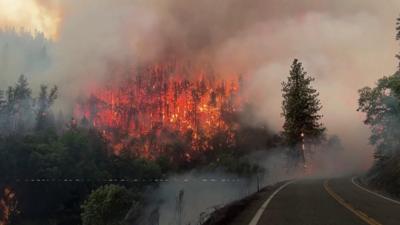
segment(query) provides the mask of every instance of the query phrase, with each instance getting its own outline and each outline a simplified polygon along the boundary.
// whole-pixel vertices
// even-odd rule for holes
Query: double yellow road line
[[[380,223],[363,212],[355,208],[350,204],[347,202],[336,193],[329,187],[328,180],[326,180],[323,185],[325,189],[331,197],[335,199],[336,201],[354,214],[358,217],[365,222],[370,225],[383,225]]]

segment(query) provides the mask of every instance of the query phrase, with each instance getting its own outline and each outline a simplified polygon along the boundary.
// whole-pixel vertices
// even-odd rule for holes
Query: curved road
[[[354,184],[350,178],[342,178],[338,179],[305,180],[293,182],[289,184],[273,194],[265,201],[263,206],[258,210],[250,225],[354,225],[400,225],[400,202],[391,201],[367,191]]]

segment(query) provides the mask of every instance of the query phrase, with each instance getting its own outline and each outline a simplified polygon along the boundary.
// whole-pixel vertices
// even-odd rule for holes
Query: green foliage
[[[58,88],[55,85],[48,93],[48,87],[42,84],[40,88],[40,92],[39,96],[37,100],[36,125],[36,129],[39,130],[43,130],[50,127],[51,125],[51,118],[50,120],[51,113],[50,109],[57,97]]]
[[[60,141],[66,151],[63,152],[61,165],[63,165],[63,172],[64,177],[69,177],[91,179],[103,179],[111,177],[107,170],[109,163],[107,144],[102,136],[95,130],[76,129],[72,129],[67,131],[60,137]]]
[[[319,114],[322,107],[318,98],[319,94],[316,89],[311,86],[311,82],[314,81],[314,78],[307,76],[307,72],[305,72],[301,62],[296,59],[292,63],[290,74],[287,81],[282,83],[283,100],[282,105],[282,115],[285,119],[283,127],[283,135],[287,144],[292,148],[293,157],[296,158],[300,157],[298,154],[298,147],[303,140],[302,133],[304,134],[304,140],[309,143],[319,143],[324,137],[325,128],[320,121],[323,115]]]
[[[34,126],[38,130],[43,130],[53,128],[51,107],[57,97],[57,87],[52,88],[48,93],[48,87],[44,85],[41,86],[40,93],[36,99],[32,97],[32,92],[27,79],[24,75],[21,75],[15,85],[9,87],[4,95],[4,91],[0,91],[0,126],[5,129],[0,130],[0,134],[11,133],[27,133],[33,130]]]
[[[264,169],[257,165],[251,162],[247,158],[243,157],[244,158],[239,158],[236,156],[228,152],[224,153],[222,153],[218,154],[218,160],[214,163],[208,165],[208,169],[223,169],[225,172],[238,175],[241,176],[248,177],[256,175],[258,173],[263,173],[267,172]]]
[[[4,91],[2,90],[0,90],[0,109],[2,109],[3,108],[6,101],[5,98]]]
[[[1,180],[30,179],[84,179],[91,182],[76,183],[76,182],[66,183],[62,181],[46,184],[35,183],[19,186],[18,196],[21,206],[22,217],[45,215],[46,220],[51,220],[73,225],[80,219],[72,216],[80,213],[80,205],[92,189],[98,187],[104,181],[112,178],[139,179],[156,179],[162,176],[161,169],[157,162],[138,158],[123,154],[119,156],[113,154],[104,138],[96,130],[78,129],[69,129],[59,136],[52,132],[39,132],[29,135],[18,135],[0,136],[0,174]],[[141,189],[145,187],[146,183],[125,183],[131,188],[136,187],[139,194]],[[50,224],[42,220],[40,224]],[[140,199],[139,195],[134,199]]]
[[[160,178],[162,175],[160,166],[154,161],[134,157],[130,155],[123,154],[119,156],[111,156],[110,159],[112,160],[110,170],[114,177],[130,179],[153,179]]]
[[[164,174],[171,170],[172,168],[171,162],[170,161],[167,156],[164,155],[159,157],[155,160],[155,163],[159,166],[160,170],[161,173]]]
[[[21,75],[18,80],[14,87],[15,88],[10,87],[7,93],[8,97],[6,98],[9,100],[6,107],[7,109],[7,118],[6,122],[8,122],[7,127],[11,130],[17,132],[26,132],[26,127],[31,126],[31,119],[33,115],[32,104],[33,106],[33,100],[31,94],[32,92],[30,88],[27,80],[25,76]]]
[[[29,84],[27,78],[23,75],[21,75],[18,80],[13,92],[14,93],[13,96],[15,100],[19,100],[22,101],[31,97],[31,94],[32,92],[29,86]]]
[[[400,72],[398,72],[393,75],[388,77],[384,77],[378,80],[376,87],[373,88],[365,87],[359,90],[359,95],[360,93],[358,111],[366,113],[366,118],[363,122],[371,127],[372,134],[370,138],[370,142],[377,147],[375,154],[375,157],[379,160],[384,160],[389,159],[399,153],[398,149],[400,145],[400,87]]]
[[[359,90],[359,105],[358,110],[366,114],[365,124],[369,125],[372,133],[370,137],[370,143],[376,146],[375,153],[375,163],[373,167],[369,172],[367,177],[372,185],[378,188],[382,188],[391,193],[400,196],[400,138],[400,69],[394,75],[379,79],[375,87],[365,87]],[[396,23],[396,40],[400,40],[400,16]],[[399,53],[396,57],[400,59]]]
[[[134,200],[133,195],[125,188],[120,186],[114,185],[105,185],[92,192],[89,197],[82,206],[83,211],[82,214],[82,219],[83,225],[120,225],[127,213]]]
[[[396,23],[396,32],[397,30],[396,36],[396,40],[400,40],[400,17],[398,17]],[[399,60],[400,58],[400,54],[397,54],[396,56]],[[400,69],[400,61],[398,66],[399,66]]]
[[[39,95],[36,99],[31,96],[31,90],[25,77],[21,76],[16,85],[9,88],[5,95],[0,92],[0,118],[4,118],[0,123],[3,128],[0,132],[0,180],[11,181],[29,179],[48,179],[58,181],[44,184],[37,182],[18,184],[18,199],[21,204],[21,223],[27,222],[23,218],[39,218],[30,222],[43,225],[56,224],[78,224],[80,220],[81,204],[87,200],[82,206],[84,210],[82,217],[86,224],[118,224],[121,220],[121,216],[128,211],[130,221],[137,217],[142,206],[141,196],[142,190],[153,183],[124,183],[127,188],[137,190],[133,192],[127,192],[125,188],[113,185],[107,185],[99,189],[87,198],[91,191],[108,182],[103,182],[112,178],[126,179],[151,180],[162,177],[172,171],[180,171],[210,165],[210,169],[218,169],[222,168],[229,172],[247,176],[260,172],[260,168],[251,164],[246,159],[240,160],[242,156],[254,150],[267,149],[275,144],[275,136],[264,126],[244,126],[247,122],[239,121],[240,115],[233,113],[224,113],[224,119],[241,129],[232,129],[232,133],[222,132],[215,136],[209,143],[207,152],[194,152],[190,157],[189,162],[185,149],[190,148],[192,135],[189,130],[183,137],[176,132],[164,128],[159,137],[150,132],[148,137],[154,141],[158,137],[162,142],[165,153],[154,160],[143,159],[140,155],[134,154],[142,141],[141,137],[131,139],[126,148],[118,155],[114,154],[110,145],[100,132],[90,126],[86,118],[80,124],[72,118],[69,127],[63,122],[56,123],[52,118],[51,108],[57,97],[57,87],[50,89],[46,86],[41,86]],[[64,182],[63,179],[83,179],[87,182]],[[112,210],[102,211],[96,206],[97,203]],[[134,199],[133,204],[121,201],[129,197]],[[21,125],[21,132],[17,132],[17,126]],[[205,135],[200,132],[199,140]],[[251,115],[248,111],[244,111],[245,115]]]
[[[104,140],[97,132],[88,130],[70,130],[59,137],[53,133],[46,134],[42,133],[25,136],[13,135],[0,138],[0,154],[4,155],[2,166],[8,169],[6,174],[2,177],[17,178],[40,178],[44,179],[77,178],[84,178],[88,179],[95,178],[101,179],[109,177],[107,170],[108,164],[107,147]]]
[[[319,94],[316,89],[311,87],[311,83],[315,78],[305,76],[308,74],[304,70],[301,63],[296,58],[291,67],[290,75],[287,81],[282,83],[283,99],[282,108],[283,112],[282,114],[285,118],[285,122],[283,126],[286,139],[290,145],[295,145],[301,141],[301,133],[303,132],[306,138],[319,140],[322,136],[325,129],[320,122],[322,115],[318,113],[322,107],[320,102],[318,99]]]
[[[369,180],[369,183],[378,189],[382,189],[389,193],[400,197],[400,154],[392,157],[378,163],[375,163],[367,175],[367,179]]]
[[[396,36],[396,40],[400,40],[400,17],[398,17],[396,23],[396,32],[397,30]]]

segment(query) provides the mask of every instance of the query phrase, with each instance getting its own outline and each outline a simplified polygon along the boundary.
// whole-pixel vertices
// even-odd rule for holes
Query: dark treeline
[[[40,131],[53,127],[54,123],[54,118],[50,109],[52,105],[57,97],[57,87],[55,86],[49,90],[48,86],[44,85],[40,86],[40,93],[36,98],[32,96],[32,91],[25,76],[21,75],[14,87],[10,86],[6,91],[0,90],[0,123],[1,127],[0,134],[25,134],[35,130]]]
[[[37,97],[33,97],[27,79],[21,75],[14,87],[8,87],[6,92],[1,92],[0,116],[1,120],[0,147],[0,173],[1,191],[11,189],[15,194],[18,202],[17,207],[14,211],[6,211],[11,215],[0,215],[2,219],[9,217],[9,224],[55,224],[79,224],[81,210],[80,206],[91,191],[101,185],[101,181],[116,178],[160,178],[162,173],[162,168],[155,162],[145,160],[128,156],[117,156],[111,153],[106,142],[99,132],[93,129],[85,129],[72,122],[66,123],[55,120],[51,108],[57,97],[57,87],[50,88],[42,85]],[[54,180],[61,181],[68,179],[84,179],[93,181],[85,184],[58,182],[41,184],[24,182],[28,179]],[[141,191],[141,187],[137,185],[130,187]]]
[[[378,80],[375,87],[365,87],[359,90],[359,106],[358,111],[364,112],[366,116],[364,123],[371,128],[370,143],[376,147],[375,152],[375,163],[369,172],[366,176],[366,180],[374,187],[379,189],[383,189],[398,197],[400,196],[400,108],[400,62],[398,69],[393,75],[384,77]],[[397,29],[396,39],[400,41],[400,16],[397,20]],[[400,60],[400,53],[396,57]]]
[[[178,173],[196,168],[211,171],[217,169],[247,177],[264,171],[259,167],[250,163],[244,156],[256,150],[272,149],[281,143],[281,139],[264,126],[247,126],[240,115],[228,118],[242,124],[236,132],[235,146],[225,145],[227,137],[224,133],[217,134],[210,142],[212,149],[189,162],[184,156],[185,140],[176,139],[176,143],[169,146],[170,150],[154,159],[150,160],[142,158],[127,149],[116,155],[107,139],[99,131],[82,121],[55,117],[52,108],[58,96],[58,88],[41,85],[38,96],[34,96],[27,80],[24,76],[20,76],[16,84],[0,94],[0,117],[1,121],[0,142],[0,198],[7,198],[6,191],[11,190],[16,200],[0,206],[15,210],[2,210],[9,215],[0,215],[0,221],[7,217],[7,224],[83,224],[87,225],[118,224],[122,221],[131,222],[140,216],[145,204],[144,193],[155,189],[158,184],[154,182],[103,182],[112,179],[144,180],[148,181],[167,177],[171,173]],[[251,106],[246,106],[241,113],[251,117]],[[47,182],[26,182],[33,179]],[[64,179],[73,180],[65,183]],[[81,182],[74,182],[78,178]],[[101,208],[107,208],[106,212]]]

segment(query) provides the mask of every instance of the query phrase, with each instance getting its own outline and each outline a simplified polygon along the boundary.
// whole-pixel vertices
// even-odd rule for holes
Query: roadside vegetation
[[[297,58],[293,62],[287,81],[282,83],[282,95],[283,99],[282,106],[282,115],[285,120],[282,135],[286,144],[284,145],[288,147],[288,152],[290,167],[296,168],[300,166],[306,166],[305,149],[322,143],[325,139],[325,131],[326,129],[321,122],[323,116],[320,113],[322,106],[319,99],[319,93],[311,84],[315,79],[307,74],[301,63]]]
[[[205,153],[190,162],[183,157],[179,140],[168,153],[151,159],[141,157],[127,149],[118,154],[114,153],[111,145],[99,130],[73,118],[67,118],[61,113],[55,114],[53,107],[58,97],[58,88],[42,85],[37,96],[35,96],[25,76],[20,76],[16,84],[5,91],[0,91],[0,158],[0,191],[11,189],[18,202],[5,203],[4,207],[10,208],[16,205],[15,210],[7,211],[7,215],[0,214],[0,221],[7,219],[7,224],[38,224],[42,225],[59,224],[82,224],[86,225],[119,224],[123,222],[133,223],[141,214],[147,202],[144,198],[144,193],[156,189],[159,184],[153,180],[167,178],[169,174],[181,173],[189,170],[222,171],[244,177],[250,177],[265,171],[244,157],[255,150],[269,150],[280,144],[280,137],[263,126],[258,127],[242,126],[237,131],[235,145],[224,145],[227,136],[222,133],[216,136],[211,142],[213,150]],[[119,182],[122,180],[137,180],[142,182]],[[251,110],[249,106],[243,110]],[[0,194],[0,199],[6,197]]]
[[[366,176],[367,181],[376,188],[385,190],[394,195],[400,197],[400,121],[400,62],[399,65],[399,70],[392,75],[379,79],[374,87],[365,87],[359,90],[359,106],[358,110],[366,114],[365,124],[371,128],[370,143],[376,147],[374,156],[375,162],[372,168]],[[397,18],[397,29],[396,39],[400,41],[400,18]],[[396,57],[400,59],[400,54]]]

